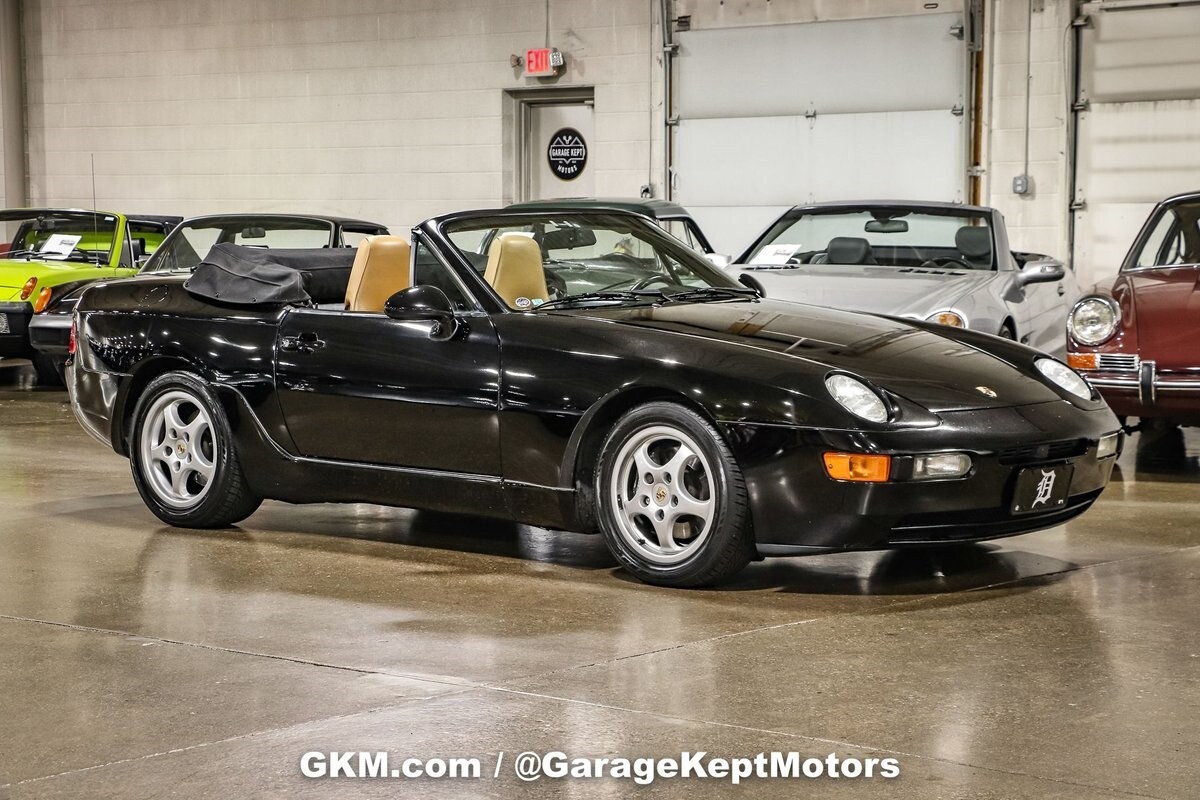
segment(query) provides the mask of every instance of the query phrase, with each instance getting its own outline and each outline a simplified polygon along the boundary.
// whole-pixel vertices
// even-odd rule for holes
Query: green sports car
[[[144,258],[152,253],[181,218],[122,214],[81,210],[47,209],[17,209],[0,211],[0,358],[32,358],[41,385],[61,382],[55,365],[35,352],[30,345],[27,328],[31,314],[45,307],[54,297],[86,283],[107,278],[133,275]]]

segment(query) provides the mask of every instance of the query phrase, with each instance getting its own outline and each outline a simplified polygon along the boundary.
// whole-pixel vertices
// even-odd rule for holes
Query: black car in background
[[[659,226],[697,251],[711,257],[715,252],[708,239],[690,213],[682,206],[667,200],[651,198],[568,198],[564,199],[528,201],[511,205],[506,208],[518,210],[523,209],[566,208],[578,210],[619,210],[643,215],[655,221]]]
[[[762,299],[640,214],[561,208],[462,212],[429,220],[414,230],[414,238],[370,237],[357,251],[259,251],[221,243],[194,272],[155,272],[91,287],[77,305],[76,351],[67,366],[71,406],[88,433],[131,460],[134,482],[150,510],[172,526],[226,527],[250,515],[265,498],[295,502],[367,502],[491,516],[557,529],[602,533],[618,562],[644,581],[677,587],[717,583],[762,556],[977,541],[1055,526],[1087,510],[1105,487],[1122,443],[1119,423],[1096,393],[1064,363],[1031,348],[972,330]]]
[[[354,248],[365,237],[389,233],[387,227],[378,223],[333,216],[290,214],[225,214],[203,216],[186,219],[175,218],[170,234],[144,264],[139,274],[158,273],[191,273],[214,244],[226,243],[258,248]],[[36,351],[60,366],[67,355],[72,312],[86,285],[58,297],[43,311],[34,315],[28,326],[31,343]]]

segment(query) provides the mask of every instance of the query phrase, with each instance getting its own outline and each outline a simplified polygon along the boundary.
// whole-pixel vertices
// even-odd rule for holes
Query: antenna
[[[95,240],[98,243],[100,239],[98,231],[98,213],[96,199],[96,191],[94,159],[94,151],[90,155],[92,198],[93,229]],[[110,246],[109,257],[111,259],[112,250]]]

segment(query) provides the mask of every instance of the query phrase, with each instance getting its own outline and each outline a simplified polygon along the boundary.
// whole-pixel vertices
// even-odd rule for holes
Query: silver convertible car
[[[826,203],[796,207],[781,215],[728,269],[735,277],[769,297],[825,306],[885,314],[964,327],[1020,341],[1041,350],[1061,353],[1065,348],[1065,319],[1080,293],[1073,274],[1048,255],[1011,251],[1003,216],[994,208],[930,202],[874,201]]]

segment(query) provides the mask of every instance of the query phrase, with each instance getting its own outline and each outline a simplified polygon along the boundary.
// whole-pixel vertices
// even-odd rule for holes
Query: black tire
[[[1005,322],[1001,327],[997,335],[1001,338],[1016,341],[1016,334],[1009,322]]]
[[[653,402],[633,409],[617,421],[602,445],[594,487],[600,528],[609,549],[622,566],[645,583],[675,587],[695,587],[716,584],[741,570],[756,556],[748,497],[740,468],[716,429],[694,411],[670,402]],[[653,472],[643,473],[637,454],[648,460]],[[688,505],[704,512],[704,517],[683,513]],[[675,455],[683,466],[672,472]]]
[[[227,527],[246,518],[258,508],[263,499],[253,493],[246,481],[235,451],[231,428],[223,408],[210,386],[195,374],[179,371],[164,373],[150,382],[137,400],[128,437],[130,460],[135,485],[148,508],[160,519],[174,526],[194,528],[214,528]],[[167,408],[175,409],[174,419],[184,424],[172,425]],[[174,485],[177,472],[184,476]],[[164,438],[157,439],[160,429]]]
[[[65,359],[53,357],[44,353],[34,353],[31,359],[36,375],[37,385],[43,387],[64,387]]]

